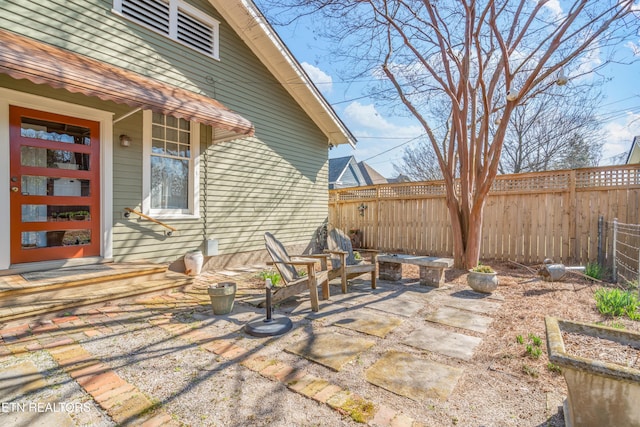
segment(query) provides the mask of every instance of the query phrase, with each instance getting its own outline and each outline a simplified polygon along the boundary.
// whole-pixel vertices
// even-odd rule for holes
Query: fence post
[[[603,242],[604,238],[603,233],[603,225],[604,219],[601,214],[598,218],[598,230],[597,253],[597,262],[599,266],[604,266],[604,261]]]
[[[576,195],[576,171],[572,169],[569,173],[568,192],[569,190],[569,245],[571,253],[567,254],[568,258],[573,260],[580,261],[577,246],[578,241],[577,230],[577,217],[576,208],[577,204]]]
[[[612,247],[613,265],[612,269],[613,279],[613,283],[617,283],[617,252],[616,254],[617,248],[617,237],[618,219],[614,217],[613,224],[613,236],[612,241],[613,249]]]

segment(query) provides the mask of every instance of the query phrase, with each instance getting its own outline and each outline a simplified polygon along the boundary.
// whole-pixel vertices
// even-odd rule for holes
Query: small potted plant
[[[470,270],[467,279],[468,285],[475,291],[483,293],[491,293],[498,287],[498,279],[497,274],[490,266],[479,264]]]

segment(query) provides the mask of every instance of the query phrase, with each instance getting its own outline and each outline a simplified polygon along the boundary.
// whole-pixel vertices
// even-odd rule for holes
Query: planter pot
[[[564,405],[565,423],[568,427],[577,426],[640,426],[640,370],[601,360],[582,357],[567,353],[562,332],[607,340],[625,346],[640,348],[640,334],[607,327],[568,321],[547,317],[545,321],[548,353],[550,361],[561,367],[568,389],[568,395]]]
[[[203,253],[200,251],[196,251],[188,253],[184,256],[185,270],[185,274],[192,276],[196,276],[196,275],[200,274],[203,265],[204,259]]]
[[[469,270],[469,273],[467,277],[467,282],[470,287],[475,291],[483,293],[491,293],[497,288],[498,284],[498,280],[497,273],[486,273],[476,272]]]
[[[211,286],[207,289],[210,297],[213,313],[216,315],[221,315],[230,313],[233,308],[236,289],[236,284],[233,282],[222,282]]]

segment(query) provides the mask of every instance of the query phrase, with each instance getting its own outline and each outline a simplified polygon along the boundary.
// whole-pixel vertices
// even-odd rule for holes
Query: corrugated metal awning
[[[239,137],[254,135],[254,128],[252,123],[214,99],[152,79],[123,69],[0,29],[0,72],[17,79],[27,79],[36,84],[44,84],[118,103],[149,110],[210,125],[227,135],[231,132]]]

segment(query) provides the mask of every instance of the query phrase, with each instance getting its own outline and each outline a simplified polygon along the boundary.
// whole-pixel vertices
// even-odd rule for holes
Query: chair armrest
[[[295,265],[307,265],[311,264],[312,265],[320,261],[317,259],[306,257],[293,257],[287,262],[282,262],[282,264]]]
[[[329,250],[328,252],[331,254],[335,254],[340,255],[345,254],[345,255],[349,253],[347,251],[335,250]]]
[[[354,249],[354,251],[362,252],[379,253],[381,252],[379,250],[371,249],[359,248],[361,249]]]
[[[296,256],[294,257],[297,258],[316,258],[320,259],[325,258],[329,258],[330,256],[330,254],[302,254],[304,255]]]

